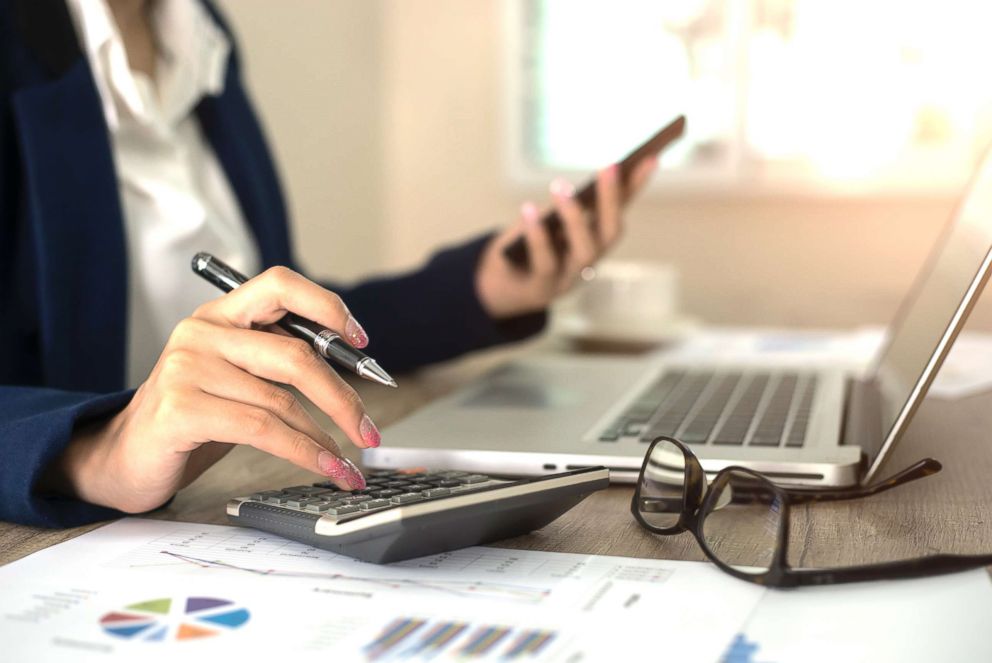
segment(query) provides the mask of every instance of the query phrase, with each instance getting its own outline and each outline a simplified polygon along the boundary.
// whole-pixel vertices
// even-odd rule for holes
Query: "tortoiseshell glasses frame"
[[[847,500],[871,496],[901,485],[939,472],[943,466],[934,459],[924,459],[889,478],[870,485],[836,489],[797,489],[780,487],[758,472],[738,466],[727,467],[716,474],[709,486],[698,458],[685,444],[674,438],[662,436],[652,441],[645,455],[631,504],[631,512],[640,525],[655,534],[672,535],[687,531],[692,533],[708,558],[724,571],[735,577],[768,587],[789,587],[928,576],[992,565],[992,555],[956,555],[942,554],[870,565],[823,569],[793,569],[787,562],[789,534],[789,506],[814,502]],[[711,549],[704,534],[704,523],[709,515],[726,504],[719,504],[731,479],[747,484],[751,490],[733,493],[733,504],[766,504],[774,511],[775,545],[766,568],[748,571],[728,564]],[[644,494],[645,473],[659,443],[666,443],[666,452],[671,453],[673,446],[681,452],[684,462],[681,498],[669,496]],[[644,514],[678,514],[675,524],[665,527],[650,523]],[[657,473],[671,472],[672,465],[662,470],[651,468]]]

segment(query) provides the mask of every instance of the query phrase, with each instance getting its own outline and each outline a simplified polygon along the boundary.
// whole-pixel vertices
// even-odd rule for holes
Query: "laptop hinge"
[[[883,441],[883,435],[881,415],[881,399],[876,380],[851,377],[847,379],[847,385],[842,429],[843,433],[842,441],[843,445],[855,445],[862,449],[862,474],[880,449]]]

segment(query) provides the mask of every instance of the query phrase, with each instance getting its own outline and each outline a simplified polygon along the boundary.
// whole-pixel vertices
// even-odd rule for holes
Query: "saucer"
[[[632,320],[612,321],[591,319],[576,312],[561,312],[553,320],[553,330],[563,337],[572,341],[611,344],[621,344],[643,346],[659,345],[679,340],[699,327],[699,320],[689,316],[677,316],[658,321]]]

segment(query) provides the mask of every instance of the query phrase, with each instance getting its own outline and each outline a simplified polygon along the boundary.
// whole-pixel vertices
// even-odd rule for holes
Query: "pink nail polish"
[[[367,346],[369,342],[366,332],[353,316],[349,315],[345,328],[345,336],[352,345],[357,348],[363,348]]]
[[[344,481],[352,490],[360,490],[366,488],[366,483],[364,477],[355,465],[350,460],[338,457],[326,451],[323,451],[318,454],[318,467],[323,474],[335,480]]]
[[[606,172],[607,177],[611,180],[616,180],[619,175],[619,164],[615,163],[607,167]]]
[[[365,488],[367,484],[363,475],[356,465],[351,461],[347,459],[342,459],[344,464],[348,466],[348,480],[353,490],[361,490]]]
[[[550,191],[553,196],[557,198],[570,198],[574,193],[574,188],[572,184],[563,178],[555,178],[550,185]]]
[[[374,423],[367,414],[362,417],[360,424],[360,434],[363,441],[370,447],[378,447],[381,443],[381,434]]]

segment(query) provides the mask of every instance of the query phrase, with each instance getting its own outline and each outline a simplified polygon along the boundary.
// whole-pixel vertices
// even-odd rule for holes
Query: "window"
[[[611,0],[517,0],[510,4],[510,125],[516,147],[512,161],[517,175],[546,177],[549,171],[585,171],[619,158],[680,112],[688,117],[688,134],[664,161],[673,170],[665,180],[679,186],[774,191],[817,191],[879,193],[938,193],[958,190],[983,151],[992,126],[992,42],[988,35],[992,5],[969,0]]]

